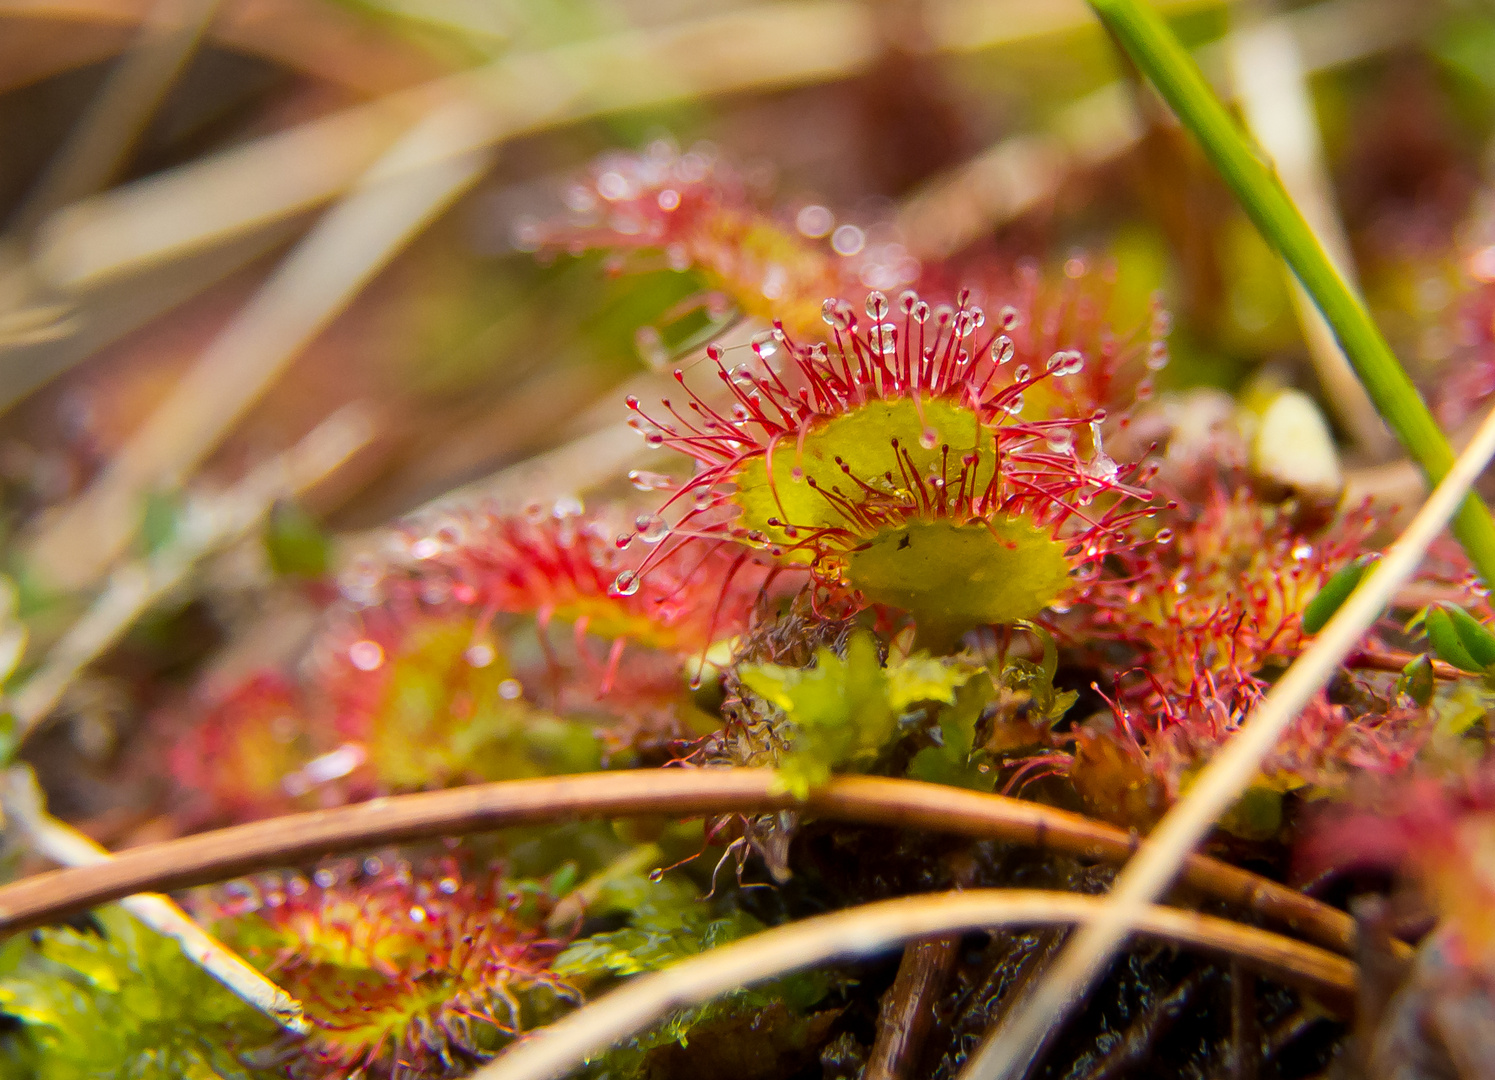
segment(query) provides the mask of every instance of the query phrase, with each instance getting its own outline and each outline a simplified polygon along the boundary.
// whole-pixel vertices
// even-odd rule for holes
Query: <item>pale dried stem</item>
[[[1047,133],[1017,135],[999,142],[970,161],[925,183],[898,211],[898,224],[908,247],[924,258],[944,258],[1051,198],[1071,173],[1114,159],[1138,145],[1144,132],[1125,84],[1117,82],[1102,87],[1060,110]],[[1330,0],[1270,21],[1262,30],[1287,37],[1301,54],[1305,73],[1316,73],[1386,51],[1414,37],[1419,25],[1399,0]],[[1196,55],[1205,70],[1223,70],[1224,51],[1232,37],[1204,47]]]
[[[1352,286],[1355,282],[1353,254],[1334,197],[1299,42],[1283,19],[1237,29],[1225,40],[1232,78],[1248,128],[1275,167],[1278,177],[1329,256]],[[1359,448],[1370,456],[1385,458],[1396,445],[1321,313],[1284,263],[1282,269],[1323,392],[1322,397]]]
[[[905,779],[849,776],[835,778],[801,802],[782,792],[772,771],[761,769],[654,769],[474,785],[454,790],[388,797],[346,807],[290,815],[124,850],[109,865],[45,873],[0,886],[0,935],[58,918],[140,891],[169,891],[337,853],[392,843],[577,819],[659,815],[680,818],[736,813],[748,815],[791,809],[828,819],[1005,840],[1108,862],[1123,862],[1135,849],[1136,837],[1110,825],[1041,804]],[[1188,888],[1284,925],[1323,946],[1347,953],[1354,949],[1355,925],[1348,915],[1285,886],[1205,856],[1191,855],[1184,871]]]
[[[1031,998],[994,1032],[961,1074],[963,1080],[993,1080],[1021,1075],[1049,1036],[1056,1031],[1102,973],[1150,903],[1166,892],[1188,858],[1219,818],[1253,782],[1264,759],[1309,701],[1326,685],[1405,580],[1416,570],[1429,544],[1447,524],[1495,452],[1495,412],[1491,410],[1471,442],[1407,528],[1375,568],[1219,752],[1208,763],[1182,799],[1171,808],[1115,880],[1102,915],[1085,926],[1065,948]]]
[[[108,184],[164,97],[198,47],[218,7],[220,0],[154,0],[132,46],[113,64],[105,83],[20,208],[13,214],[8,231],[26,236],[54,210],[90,195]]]
[[[154,490],[171,490],[181,485],[302,349],[409,240],[484,173],[492,160],[486,152],[469,150],[475,130],[486,129],[486,116],[460,101],[433,110],[367,172],[351,195],[326,214],[215,340],[84,493],[46,521],[26,545],[26,556],[42,578],[58,588],[83,589],[103,573],[128,543],[142,497]]]
[[[10,707],[24,739],[44,721],[82,670],[115,644],[142,613],[184,582],[199,560],[243,537],[265,517],[276,501],[313,487],[370,442],[375,432],[370,408],[356,404],[344,407],[317,426],[292,448],[255,468],[247,477],[225,493],[193,497],[184,509],[176,539],[148,559],[127,563],[115,571],[97,599],[50,650],[39,669],[11,695]]]
[[[248,1004],[261,1011],[292,1032],[300,1034],[310,1030],[301,1004],[203,929],[169,898],[155,894],[138,894],[122,899],[121,906],[145,926],[178,942],[186,956]],[[15,831],[35,853],[66,867],[93,866],[109,862],[113,856],[89,837],[46,813],[42,795],[28,766],[14,766],[0,778],[0,804],[7,828]]]
[[[794,4],[758,4],[675,24],[562,45],[549,50],[511,55],[478,69],[419,85],[137,182],[64,211],[48,226],[37,261],[42,273],[59,288],[74,288],[196,249],[330,200],[348,187],[411,119],[434,107],[457,100],[485,107],[491,124],[458,152],[597,116],[727,93],[771,89],[843,79],[866,69],[880,50],[876,9],[850,0],[810,0]],[[1093,26],[1083,2],[1066,0],[1036,6],[1027,0],[926,0],[920,13],[928,49],[942,53],[964,53],[1022,43]],[[1168,0],[1159,6],[1176,11],[1220,6],[1219,0]]]
[[[616,1043],[648,1029],[672,1012],[732,991],[818,965],[864,959],[916,938],[1003,927],[1091,925],[1106,907],[1105,899],[1059,892],[991,889],[928,895],[870,904],[776,928],[639,977],[526,1038],[473,1075],[473,1080],[555,1080]],[[1144,907],[1131,931],[1234,958],[1269,976],[1309,990],[1344,1007],[1354,995],[1356,967],[1346,959],[1284,937],[1230,921],[1165,907]]]

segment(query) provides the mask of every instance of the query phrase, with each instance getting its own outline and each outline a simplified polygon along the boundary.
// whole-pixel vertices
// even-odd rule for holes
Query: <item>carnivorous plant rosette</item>
[[[857,606],[870,603],[906,610],[931,635],[957,634],[976,625],[1029,618],[1066,594],[1109,553],[1135,542],[1129,525],[1150,513],[1150,493],[1135,483],[1138,465],[1119,465],[1102,448],[1103,409],[1076,415],[1031,416],[1026,403],[1048,384],[1081,373],[1088,357],[1073,347],[1019,360],[1011,333],[1024,317],[1012,306],[1001,310],[988,330],[986,314],[962,291],[955,305],[930,303],[908,290],[893,304],[879,291],[867,296],[865,325],[846,301],[829,299],[821,309],[830,340],[800,345],[777,323],[773,337],[754,345],[755,360],[729,369],[719,346],[708,349],[727,403],[687,386],[684,372],[675,372],[687,396],[683,405],[665,399],[661,415],[628,398],[650,445],[668,446],[694,457],[699,471],[667,501],[655,530],[663,541],[637,571],[620,574],[613,591],[629,596],[645,577],[701,541],[734,542],[765,553],[779,566],[806,568],[825,597]]]

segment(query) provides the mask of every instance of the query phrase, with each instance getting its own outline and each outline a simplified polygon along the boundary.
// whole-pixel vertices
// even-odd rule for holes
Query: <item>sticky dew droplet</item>
[[[845,301],[835,298],[828,298],[822,303],[821,316],[823,322],[835,329],[846,330],[855,325],[856,319],[854,313]]]
[[[640,514],[635,520],[635,524],[639,538],[645,543],[652,544],[658,543],[668,534],[669,528],[668,524],[662,516],[658,515]]]
[[[1075,350],[1063,350],[1056,352],[1050,356],[1046,363],[1046,370],[1054,376],[1062,378],[1079,372],[1083,370],[1085,364],[1084,355]]]
[[[644,470],[631,470],[628,474],[628,480],[635,489],[641,491],[670,490],[677,486],[675,480],[668,475]]]
[[[637,593],[640,585],[639,575],[632,571],[623,571],[617,575],[613,583],[612,590],[615,594],[622,596],[629,596]]]

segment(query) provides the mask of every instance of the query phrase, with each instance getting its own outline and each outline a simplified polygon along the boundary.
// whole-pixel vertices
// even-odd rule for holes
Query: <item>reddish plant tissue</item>
[[[201,905],[200,915],[221,925],[244,953],[302,1002],[314,1027],[306,1060],[294,1071],[313,1076],[352,1077],[372,1068],[384,1075],[436,1075],[481,1062],[528,1021],[544,1017],[575,993],[548,968],[563,945],[543,928],[554,901],[543,889],[514,889],[497,870],[464,875],[451,859],[417,866],[370,857],[354,873],[320,870],[310,881],[298,875],[260,880],[227,888]]]

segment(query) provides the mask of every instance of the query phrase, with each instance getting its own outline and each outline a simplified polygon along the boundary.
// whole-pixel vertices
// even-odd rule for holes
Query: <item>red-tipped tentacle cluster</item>
[[[865,325],[847,301],[826,300],[822,312],[831,341],[800,346],[781,328],[754,347],[754,360],[729,367],[719,347],[707,351],[721,388],[713,395],[687,387],[684,372],[675,373],[686,393],[682,404],[665,399],[662,413],[647,412],[634,397],[627,401],[649,443],[681,450],[698,461],[700,471],[665,504],[664,513],[679,512],[667,541],[644,564],[650,569],[698,537],[730,538],[790,562],[807,563],[823,585],[843,586],[844,557],[880,532],[918,522],[947,522],[960,526],[1016,519],[1065,542],[1080,564],[1130,543],[1127,525],[1151,511],[1126,504],[1150,495],[1132,482],[1137,468],[1117,466],[1100,445],[1104,411],[1028,419],[1028,402],[1084,371],[1089,358],[1076,348],[1020,357],[1012,334],[1024,320],[1016,307],[1004,307],[986,330],[987,315],[962,292],[956,304],[933,306],[909,290],[893,305],[878,291],[867,296]],[[616,592],[628,592],[638,577],[621,575]],[[872,472],[869,458],[885,465]]]
[[[465,876],[450,859],[412,870],[405,862],[386,867],[375,857],[354,875],[319,870],[310,881],[297,875],[230,886],[202,905],[199,914],[221,922],[242,952],[300,1000],[314,1025],[309,1054],[317,1075],[444,1075],[469,1070],[521,1029],[524,1012],[543,1017],[558,1001],[575,996],[569,986],[548,969],[563,944],[546,931],[544,921],[554,902],[542,889],[515,890],[498,871]],[[526,999],[538,992],[540,998],[526,1011]]]
[[[625,642],[685,654],[701,652],[717,638],[735,633],[743,625],[756,590],[734,572],[731,558],[720,552],[704,553],[696,560],[651,576],[648,588],[624,592],[611,588],[620,573],[627,573],[634,560],[619,550],[619,544],[600,522],[562,505],[550,511],[534,508],[522,514],[506,514],[490,509],[445,512],[438,518],[408,525],[396,535],[394,556],[377,569],[364,568],[354,594],[366,612],[370,602],[399,617],[462,611],[476,618],[478,635],[500,614],[533,616],[543,628],[556,621],[572,625],[578,635],[590,634],[616,642],[619,652]],[[723,591],[723,582],[730,577],[736,586]],[[641,532],[650,539],[649,523],[644,521]]]
[[[608,154],[596,163],[586,177],[565,192],[571,220],[550,225],[528,220],[520,226],[516,240],[521,248],[565,250],[575,254],[594,248],[617,251],[646,249],[662,252],[668,265],[676,270],[694,269],[745,313],[765,319],[775,312],[794,328],[806,328],[813,322],[820,297],[855,287],[861,261],[835,253],[819,238],[831,230],[811,227],[812,234],[781,224],[754,205],[741,178],[704,147],[682,153],[662,140],[640,154]],[[898,280],[912,281],[920,268],[915,260]]]
[[[1243,487],[1228,494],[1217,485],[1192,517],[1181,514],[1156,534],[1155,543],[1119,553],[1122,572],[1097,583],[1089,598],[1097,607],[1094,630],[1137,648],[1148,679],[1135,685],[1139,695],[1155,702],[1229,698],[1237,689],[1256,686],[1256,673],[1269,662],[1288,662],[1303,649],[1302,611],[1337,571],[1366,552],[1372,523],[1365,512],[1344,514],[1333,531],[1309,535],[1295,527],[1290,508],[1263,503]]]
[[[305,792],[286,782],[315,754],[316,748],[304,701],[292,682],[274,672],[260,672],[218,694],[209,688],[198,697],[195,725],[182,731],[174,717],[167,717],[163,726],[168,729],[167,761],[174,781],[187,793],[186,817],[192,826],[219,820],[246,820],[292,811]]]

